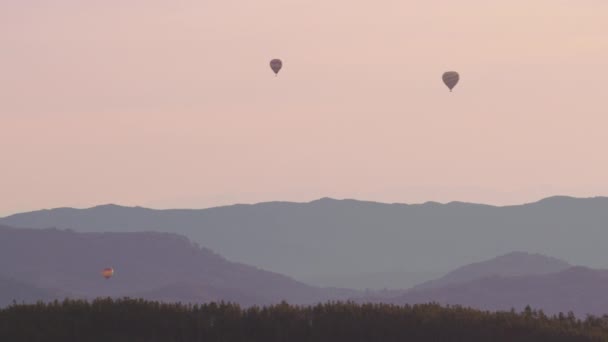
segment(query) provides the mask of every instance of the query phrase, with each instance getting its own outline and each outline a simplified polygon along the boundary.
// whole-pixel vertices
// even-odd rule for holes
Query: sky
[[[608,73],[608,2],[601,0],[422,0],[334,1],[298,0],[103,0],[1,0],[0,11],[0,215],[52,207],[86,207],[109,203],[164,208],[195,208],[275,200],[306,201],[324,197],[347,198],[406,203],[464,201],[502,205],[529,202],[551,195],[591,196],[608,195],[608,175],[606,82]],[[443,71],[458,70],[462,80],[451,94],[440,80]],[[267,65],[271,58],[281,58],[285,65],[277,78]]]

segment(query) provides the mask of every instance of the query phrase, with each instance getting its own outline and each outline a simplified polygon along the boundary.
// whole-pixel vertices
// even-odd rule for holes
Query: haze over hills
[[[51,290],[37,287],[12,279],[0,276],[0,308],[10,305],[14,302],[19,303],[25,302],[26,303],[32,303],[40,300],[43,301],[47,301],[64,298],[67,294],[58,290]]]
[[[137,207],[133,208],[108,205],[85,209],[64,208],[19,214],[0,219],[0,223],[20,227],[46,228],[50,227],[67,228],[85,232],[115,232],[160,231],[180,234],[216,251],[230,260],[249,264],[300,279],[313,279],[330,273],[350,277],[372,272],[376,273],[391,272],[396,269],[406,272],[446,272],[461,266],[517,250],[521,250],[550,255],[579,264],[600,268],[607,266],[608,254],[604,242],[608,240],[608,231],[604,228],[608,219],[608,198],[586,198],[552,197],[535,203],[503,207],[455,202],[444,204],[430,202],[416,205],[392,204],[346,200],[323,199],[307,203],[272,202],[253,205],[238,205],[198,210],[154,210]],[[382,287],[395,288],[388,277]],[[342,286],[365,287],[365,284],[333,284]],[[412,282],[421,282],[429,279],[424,278]]]
[[[384,289],[380,291],[366,291],[363,297],[356,299],[361,302],[369,301],[380,302],[392,302],[396,298],[408,294],[421,292],[428,293],[432,293],[426,290],[451,288],[461,284],[466,284],[470,282],[493,277],[509,277],[529,275],[541,275],[557,273],[573,267],[568,263],[559,259],[539,254],[535,254],[523,252],[512,252],[488,260],[467,265],[458,268],[442,276],[436,278],[408,288],[396,289]],[[428,301],[433,301],[432,296]]]
[[[59,289],[66,295],[79,298],[93,298],[101,296],[133,296],[154,299],[202,301],[219,300],[233,301],[248,305],[274,303],[285,300],[295,303],[314,303],[330,299],[346,298],[353,295],[353,291],[334,289],[323,289],[303,284],[285,276],[229,261],[207,249],[198,247],[183,236],[169,233],[80,233],[50,229],[18,229],[0,226],[0,276],[16,280],[34,288],[49,289]],[[113,278],[107,281],[102,278],[100,272],[105,267],[113,267],[116,273]],[[48,292],[35,292],[31,295],[48,298]]]
[[[460,284],[475,280],[493,276],[509,277],[511,276],[540,275],[560,272],[571,267],[569,263],[558,259],[538,254],[533,254],[522,252],[513,252],[486,261],[475,263],[461,267],[451,272],[440,278],[423,283],[413,287],[413,290],[419,290],[443,287]]]
[[[168,303],[204,303],[224,301],[237,303],[243,306],[250,306],[262,303],[264,304],[269,301],[261,301],[260,298],[254,295],[255,289],[251,289],[248,291],[240,291],[233,289],[220,288],[193,282],[181,282],[164,286],[158,289],[135,292],[130,292],[125,295],[131,298],[141,298],[152,299]]]
[[[346,285],[350,288],[358,290],[392,290],[407,289],[426,281],[429,281],[441,277],[446,272],[402,271],[394,271],[390,272],[363,272],[359,274],[348,274],[342,275],[338,272],[334,274],[315,276],[299,279],[306,283],[332,287],[343,287]]]
[[[590,314],[601,316],[608,313],[608,271],[570,265],[564,261],[543,255],[520,252],[513,252],[493,259],[461,267],[438,279],[421,284],[408,290],[379,291],[374,293],[368,293],[363,297],[355,299],[361,303],[370,302],[399,304],[423,304],[433,302],[444,305],[459,305],[483,310],[498,311],[507,311],[513,309],[520,311],[529,306],[535,309],[541,309],[547,314],[567,313],[571,311],[581,317]]]
[[[468,282],[436,288],[432,288],[410,291],[401,296],[392,299],[382,298],[381,302],[390,302],[396,304],[412,304],[434,302],[445,305],[461,305],[486,310],[509,310],[513,308],[517,311],[523,310],[528,305],[533,308],[540,309],[549,314],[566,313],[570,311],[583,318],[586,314],[601,315],[608,314],[608,270],[596,270],[579,266],[569,268],[560,272],[548,274],[505,277],[495,276],[476,279]]]
[[[168,302],[185,302],[198,303],[222,300],[236,302],[244,306],[274,303],[284,300],[297,304],[309,304],[332,300],[354,299],[360,302],[381,302],[399,304],[438,303],[468,306],[479,309],[496,310],[522,309],[528,305],[552,313],[573,311],[578,315],[593,314],[600,315],[608,312],[608,271],[572,266],[558,259],[537,254],[515,252],[458,268],[444,276],[411,289],[394,290],[364,293],[343,289],[314,287],[299,282],[285,276],[229,261],[207,249],[192,243],[185,237],[170,233],[149,232],[135,233],[81,233],[51,229],[32,229],[0,227],[0,306],[10,304],[13,300],[30,302],[66,298],[93,298],[103,296],[143,298]],[[104,281],[99,271],[109,265],[117,271],[112,279]]]

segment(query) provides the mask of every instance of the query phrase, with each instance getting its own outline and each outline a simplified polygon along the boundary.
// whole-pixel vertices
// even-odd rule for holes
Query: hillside
[[[494,258],[490,260],[471,264],[457,269],[438,279],[429,281],[416,286],[412,289],[418,290],[442,287],[459,284],[478,279],[493,276],[500,276],[504,277],[530,275],[539,275],[560,272],[572,266],[564,261],[558,259],[537,254],[533,254],[522,252],[513,252],[508,254]]]
[[[155,231],[181,234],[200,244],[210,248],[231,260],[245,263],[300,279],[315,279],[325,275],[338,274],[345,279],[372,272],[379,273],[400,270],[404,272],[446,272],[460,266],[518,250],[551,255],[577,264],[600,268],[608,267],[608,251],[605,247],[608,235],[605,225],[608,220],[608,198],[579,199],[566,197],[554,197],[530,204],[500,207],[455,202],[446,204],[431,203],[412,205],[324,199],[306,203],[275,202],[252,205],[239,205],[198,210],[156,210],[109,205],[86,209],[71,209],[67,208],[24,213],[1,219],[0,223],[22,227],[45,228],[53,227],[68,228],[83,232],[110,231],[116,232]],[[344,287],[363,288],[366,284],[351,284],[348,279],[345,284],[334,284]],[[388,277],[384,287],[395,288]],[[428,279],[420,278],[418,283]]]
[[[91,298],[102,296],[140,295],[150,299],[178,298],[183,301],[191,297],[194,302],[201,299],[218,300],[244,300],[244,304],[264,304],[288,300],[294,303],[311,303],[354,294],[350,291],[317,288],[303,284],[285,276],[242,264],[231,262],[205,248],[200,248],[184,237],[168,233],[80,233],[50,229],[41,230],[0,227],[0,275],[42,288],[59,289],[73,296]],[[104,280],[99,273],[105,267],[113,267],[116,273],[112,279]]]
[[[542,309],[546,313],[553,314],[571,311],[583,318],[586,314],[603,315],[608,313],[608,270],[597,270],[581,267],[572,267],[566,270],[554,274],[503,277],[495,276],[473,280],[465,283],[436,288],[408,291],[405,295],[389,300],[382,301],[401,305],[434,302],[444,305],[462,305],[485,310],[509,310],[513,307],[517,310],[522,310],[528,305],[534,308]]]
[[[13,302],[20,303],[34,303],[38,301],[46,301],[65,298],[67,295],[60,291],[43,289],[18,281],[0,276],[0,308],[13,304]]]

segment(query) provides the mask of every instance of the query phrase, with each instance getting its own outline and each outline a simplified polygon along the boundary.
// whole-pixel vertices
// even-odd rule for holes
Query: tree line
[[[448,342],[453,341],[482,342],[608,341],[608,316],[578,319],[572,313],[547,316],[543,312],[527,308],[522,312],[487,312],[456,306],[443,307],[435,304],[397,306],[386,304],[358,304],[351,302],[330,302],[313,306],[293,306],[284,302],[273,306],[244,308],[232,303],[212,303],[199,305],[163,303],[130,298],[116,299],[105,298],[92,301],[70,300],[31,304],[14,304],[0,311],[0,341],[21,342],[238,342],[415,342]]]

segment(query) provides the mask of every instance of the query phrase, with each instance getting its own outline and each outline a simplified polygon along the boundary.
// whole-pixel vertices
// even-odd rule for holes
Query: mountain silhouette
[[[250,205],[237,205],[197,210],[157,210],[106,205],[87,209],[60,208],[19,214],[0,219],[0,223],[18,227],[44,228],[55,227],[83,232],[135,232],[146,231],[169,232],[183,235],[203,246],[210,248],[230,260],[249,264],[298,279],[318,279],[323,276],[337,274],[343,278],[345,283],[332,283],[342,287],[364,288],[368,282],[352,283],[361,274],[391,272],[398,270],[411,274],[444,273],[463,265],[481,261],[502,254],[520,250],[550,255],[578,264],[598,268],[608,267],[608,252],[604,242],[608,240],[608,230],[604,228],[608,219],[608,198],[601,197],[580,199],[567,197],[553,197],[533,203],[503,207],[457,202],[442,204],[431,202],[413,205],[341,200],[326,198],[306,203],[273,202]],[[395,288],[390,277],[373,282],[378,287]],[[429,278],[412,279],[411,283],[419,283]]]
[[[402,305],[433,302],[445,305],[461,305],[484,310],[507,310],[514,309],[521,312],[528,305],[533,308],[540,309],[549,314],[566,313],[571,311],[579,317],[583,317],[588,314],[601,315],[608,313],[608,270],[598,270],[582,267],[572,267],[560,272],[550,274],[504,277],[492,276],[454,285],[448,285],[443,287],[409,291],[405,294],[391,300],[385,298],[381,301]]]
[[[211,300],[224,300],[239,301],[243,304],[266,304],[288,300],[293,303],[314,303],[330,299],[344,298],[354,295],[352,291],[333,289],[324,289],[303,284],[285,276],[242,264],[229,261],[208,249],[199,247],[185,237],[169,233],[148,232],[142,233],[81,233],[51,229],[29,229],[0,227],[0,276],[22,282],[41,289],[58,289],[76,298],[93,298],[103,296],[144,296],[148,299]],[[104,267],[114,267],[115,273],[111,279],[105,280],[100,273]],[[34,297],[49,298],[43,293],[33,293]]]
[[[459,284],[478,279],[494,276],[500,276],[504,277],[530,275],[538,275],[554,273],[562,271],[571,267],[567,262],[554,258],[538,254],[533,254],[522,252],[514,252],[494,258],[490,260],[471,264],[457,269],[438,279],[429,281],[416,286],[412,289],[417,290],[436,288]]]

